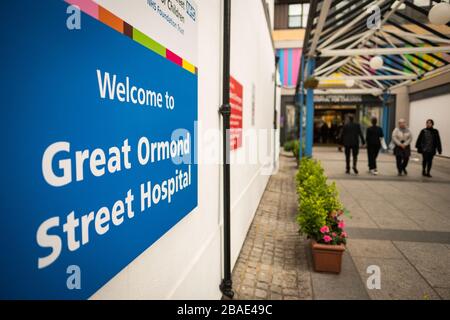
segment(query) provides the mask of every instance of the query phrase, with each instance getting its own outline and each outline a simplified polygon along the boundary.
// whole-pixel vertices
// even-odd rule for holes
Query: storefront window
[[[360,122],[363,133],[365,134],[366,129],[371,126],[371,120],[373,117],[377,118],[378,122],[378,126],[382,126],[383,121],[383,108],[377,107],[372,107],[364,106],[360,108]]]

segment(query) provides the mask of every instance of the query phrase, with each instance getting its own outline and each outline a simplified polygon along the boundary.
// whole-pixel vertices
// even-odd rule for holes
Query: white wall
[[[232,19],[231,24],[232,32],[231,36],[233,45],[231,49],[231,73],[244,87],[244,105],[243,124],[244,128],[251,128],[251,92],[252,82],[256,87],[256,128],[273,128],[273,120],[274,90],[273,74],[275,67],[274,52],[272,47],[270,35],[267,31],[264,9],[260,0],[248,0],[246,1],[232,1]],[[262,165],[242,164],[233,166],[231,181],[232,191],[231,195],[232,203],[232,262],[236,260],[259,202],[261,196],[268,181],[269,176],[260,173],[264,169]],[[236,157],[240,157],[244,153],[248,153],[250,142],[243,141],[243,148],[234,152]],[[256,50],[249,49],[254,47]]]
[[[425,127],[426,119],[433,119],[435,123],[435,128],[439,130],[443,149],[443,155],[450,157],[450,94],[446,94],[426,99],[411,102],[410,107],[410,128],[414,136],[414,144],[420,132]]]
[[[221,168],[220,164],[200,164],[199,169],[199,204],[197,208],[125,268],[94,295],[91,299],[220,299],[219,286],[222,276],[222,191]],[[232,1],[232,43],[231,74],[244,85],[244,129],[251,127],[251,93],[252,83],[256,88],[256,128],[272,129],[273,125],[273,112],[274,90],[272,76],[274,69],[274,55],[261,0]],[[204,129],[220,129],[221,119],[218,114],[218,109],[221,103],[222,9],[222,1],[197,0],[199,28],[199,120]],[[232,165],[232,262],[236,260],[269,177],[261,174],[261,165],[247,165]],[[220,141],[199,137],[199,159],[210,151],[211,144],[219,145]],[[243,148],[235,152],[244,152],[250,146],[244,142]]]
[[[269,11],[270,17],[270,25],[273,31],[274,27],[274,18],[275,4],[275,0],[263,0],[267,3]]]

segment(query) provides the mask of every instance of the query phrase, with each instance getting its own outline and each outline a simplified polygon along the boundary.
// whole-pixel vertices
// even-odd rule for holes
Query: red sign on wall
[[[232,77],[230,77],[230,104],[231,108],[230,129],[230,150],[236,150],[242,146],[242,140],[243,118],[243,86],[236,80]]]

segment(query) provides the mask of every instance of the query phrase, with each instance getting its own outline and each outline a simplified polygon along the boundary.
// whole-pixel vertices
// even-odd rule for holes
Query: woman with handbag
[[[430,118],[426,123],[426,128],[421,131],[416,143],[416,147],[418,152],[422,154],[423,160],[422,164],[423,168],[422,175],[426,177],[432,177],[430,173],[433,159],[437,152],[442,155],[442,148],[440,136],[438,130],[434,128],[434,121]]]
[[[411,153],[411,147],[410,145],[412,141],[412,135],[411,131],[407,128],[406,120],[400,119],[398,123],[398,128],[395,128],[392,134],[392,141],[394,145],[394,154],[396,157],[396,161],[398,172],[398,176],[407,175],[408,173],[406,169],[408,164]]]

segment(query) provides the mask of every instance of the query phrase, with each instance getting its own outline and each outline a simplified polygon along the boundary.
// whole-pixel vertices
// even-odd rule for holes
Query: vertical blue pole
[[[307,89],[306,106],[306,137],[305,156],[312,157],[313,140],[314,128],[314,89]],[[307,66],[308,70],[308,77],[313,74],[315,66],[315,60],[309,57]]]
[[[386,92],[384,93],[383,94],[383,123],[383,131],[385,138],[386,142],[389,143],[388,141],[390,140],[389,123],[389,107],[388,102],[390,94]]]
[[[297,94],[296,101],[298,103],[299,111],[299,143],[300,147],[299,152],[299,160],[301,160],[303,156],[303,117],[304,95],[304,87],[303,82],[304,84],[303,74],[299,74],[300,80],[300,90]],[[301,71],[305,70],[304,69],[304,57],[302,54],[301,61]]]

